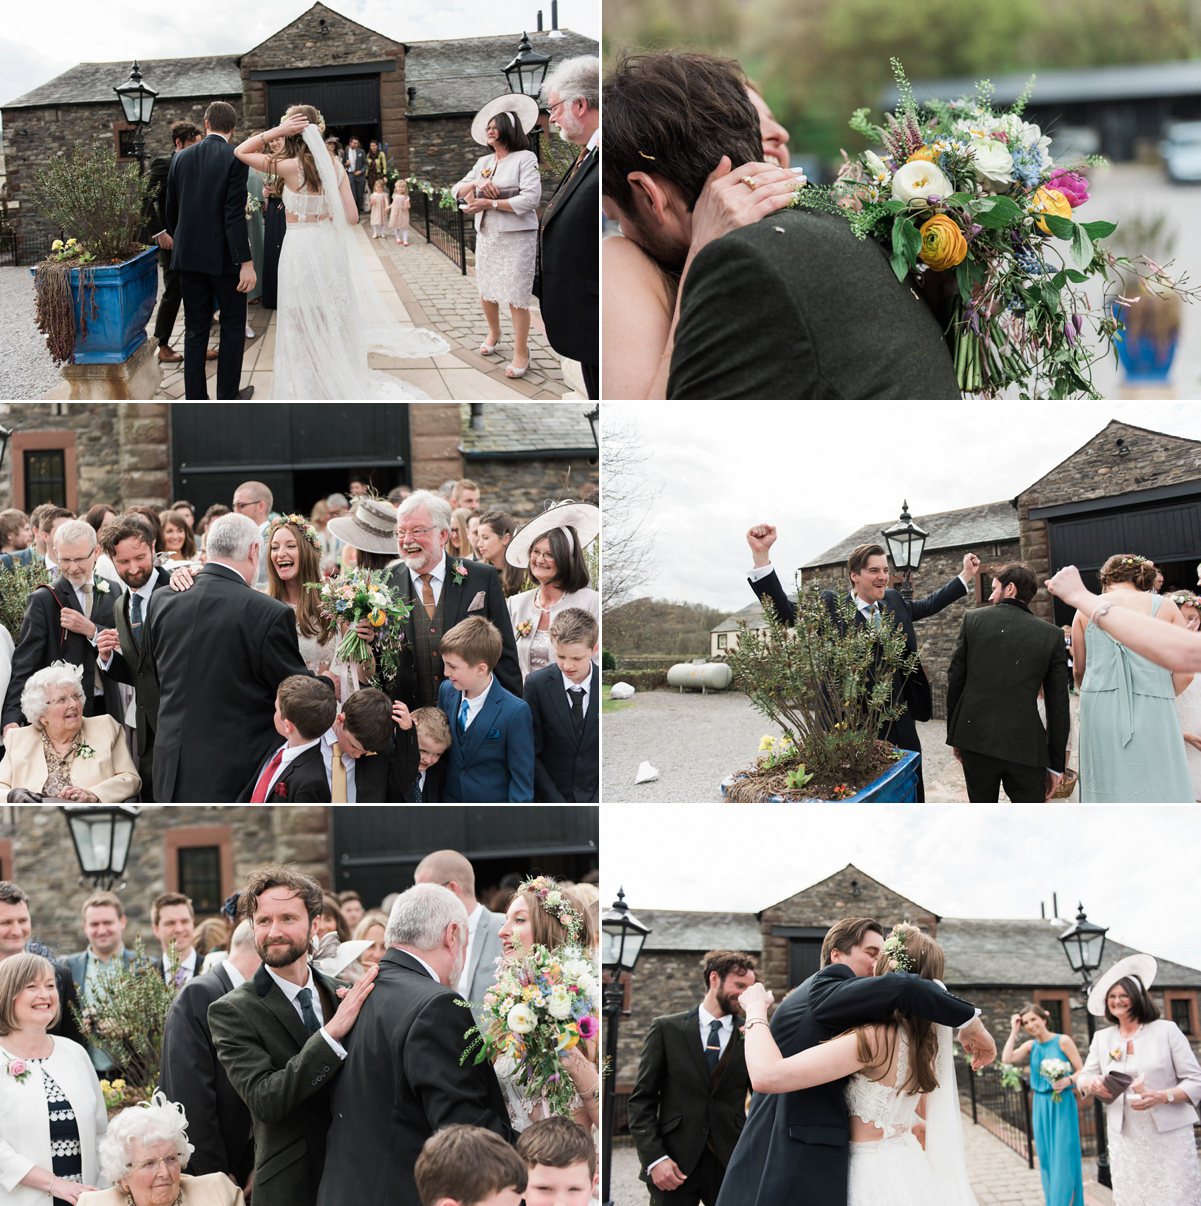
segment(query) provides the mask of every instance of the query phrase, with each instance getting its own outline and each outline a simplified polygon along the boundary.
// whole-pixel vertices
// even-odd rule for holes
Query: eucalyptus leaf
[[[1079,228],[1071,219],[1047,213],[1040,215],[1054,236],[1064,239],[1074,239],[1074,232]]]

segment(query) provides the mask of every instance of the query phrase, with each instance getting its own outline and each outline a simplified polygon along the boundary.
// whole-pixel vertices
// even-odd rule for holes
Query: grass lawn
[[[632,699],[622,700],[612,700],[607,698],[602,701],[602,715],[622,711],[636,706],[636,701]]]

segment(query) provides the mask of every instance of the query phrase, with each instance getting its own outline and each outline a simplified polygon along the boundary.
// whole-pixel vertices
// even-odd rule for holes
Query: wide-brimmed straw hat
[[[487,146],[486,130],[489,121],[498,114],[504,112],[511,113],[524,133],[529,133],[538,122],[539,108],[536,99],[523,94],[505,93],[486,103],[477,113],[473,119],[471,129],[471,136],[478,144]]]
[[[327,530],[345,544],[365,552],[398,555],[396,535],[396,508],[384,499],[363,495],[354,500],[351,514],[328,520]]]
[[[1088,1011],[1095,1016],[1104,1017],[1106,1012],[1106,998],[1110,989],[1120,980],[1128,977],[1140,981],[1145,991],[1150,988],[1157,973],[1157,962],[1152,956],[1140,953],[1127,956],[1113,964],[1100,978],[1090,992],[1087,1003]]]
[[[600,510],[596,507],[571,501],[565,501],[549,508],[524,526],[511,540],[506,549],[506,561],[510,564],[522,568],[528,568],[531,546],[549,532],[557,528],[573,528],[578,538],[581,550],[598,537],[600,529]]]

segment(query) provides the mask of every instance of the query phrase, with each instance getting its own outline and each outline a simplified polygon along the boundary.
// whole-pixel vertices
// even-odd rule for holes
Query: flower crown
[[[316,529],[308,520],[298,514],[288,514],[277,518],[271,522],[267,530],[265,539],[269,545],[274,533],[284,526],[293,526],[299,529],[306,540],[317,550],[321,552],[321,544]]]
[[[903,930],[908,930],[908,923],[897,923],[893,928],[883,945],[883,949],[888,958],[888,969],[893,970],[912,971],[908,956],[906,940],[907,935]]]
[[[555,881],[545,876],[537,876],[525,880],[520,886],[519,891],[532,893],[536,896],[543,910],[560,922],[567,932],[569,940],[573,942],[578,941],[583,927],[583,917],[561,886]]]
[[[1127,555],[1122,558],[1120,564],[1124,566],[1129,565],[1135,565],[1148,564],[1148,559],[1140,555]]]
[[[1197,607],[1198,603],[1197,597],[1186,592],[1179,592],[1168,596],[1171,602],[1175,603],[1178,607],[1182,606]]]

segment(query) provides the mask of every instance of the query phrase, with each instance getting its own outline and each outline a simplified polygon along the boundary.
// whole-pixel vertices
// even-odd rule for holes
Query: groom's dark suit
[[[813,1088],[782,1094],[755,1094],[743,1132],[729,1164],[717,1206],[845,1206],[847,1196],[849,1127],[842,1078]],[[846,964],[834,963],[816,973],[785,998],[772,1018],[771,1032],[783,1056],[788,1057],[854,1027],[888,1019],[895,1009],[956,1028],[973,1019],[974,1008],[931,982],[906,972],[893,972],[883,976],[858,978]]]
[[[1002,781],[1012,803],[1039,803],[1045,799],[1047,769],[1063,773],[1070,723],[1066,650],[1061,629],[1035,616],[1017,599],[1001,599],[995,606],[966,612],[948,671],[948,744],[960,750],[970,801],[996,803]],[[1045,729],[1036,707],[1040,687],[1044,695],[1047,721]]]
[[[207,400],[206,354],[215,300],[221,314],[221,330],[217,368],[217,399],[233,399],[238,394],[244,348],[247,295],[237,291],[240,265],[252,260],[246,220],[248,165],[237,159],[226,137],[211,132],[199,143],[174,155],[168,172],[165,217],[168,231],[174,240],[171,267],[178,272],[185,313],[185,382],[187,398]]]
[[[923,300],[893,273],[886,251],[872,239],[857,240],[842,217],[805,210],[786,210],[712,241],[696,255],[683,288],[667,393],[671,399],[960,398],[955,369],[939,325]]]

